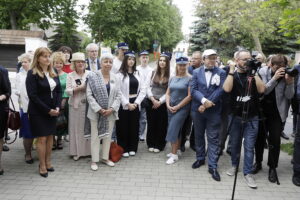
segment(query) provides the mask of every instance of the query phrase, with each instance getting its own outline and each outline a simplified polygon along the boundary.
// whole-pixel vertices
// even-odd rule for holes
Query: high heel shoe
[[[48,172],[44,173],[41,173],[40,170],[40,165],[39,167],[39,172],[40,176],[44,177],[45,178],[49,177],[48,176]]]
[[[34,162],[34,160],[32,158],[28,160],[26,160],[26,154],[25,156],[25,162],[28,164],[33,164]]]
[[[48,170],[46,171],[50,172],[54,172],[56,170],[52,167],[46,169]]]

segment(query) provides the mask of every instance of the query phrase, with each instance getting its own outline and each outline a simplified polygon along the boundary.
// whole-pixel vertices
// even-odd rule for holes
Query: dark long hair
[[[128,61],[129,57],[130,57],[132,56],[125,56],[122,62],[119,72],[123,74],[125,79],[126,75],[127,77],[128,69]],[[132,68],[134,73],[136,70],[136,58],[134,57],[131,58],[134,58],[134,62],[135,61],[133,66]]]
[[[167,83],[169,81],[170,73],[170,61],[168,57],[164,57],[166,61],[166,64],[164,76],[161,82],[161,79],[162,69],[159,65],[159,61],[162,56],[161,56],[157,62],[157,66],[155,74],[153,78],[153,82],[156,83]]]

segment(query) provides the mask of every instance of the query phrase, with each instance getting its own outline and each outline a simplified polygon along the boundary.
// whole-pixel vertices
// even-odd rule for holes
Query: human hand
[[[285,80],[287,85],[289,85],[293,83],[294,81],[294,77],[290,76],[287,74],[285,74]]]
[[[154,109],[158,109],[156,108],[160,107],[161,103],[160,101],[154,100],[152,101],[153,105],[152,108]]]
[[[208,100],[207,99],[204,103],[204,107],[206,108],[210,108],[211,107],[216,105],[212,102],[213,101]]]
[[[129,103],[128,105],[128,109],[131,111],[135,110],[137,106],[137,104],[133,104]]]
[[[51,116],[58,116],[59,114],[59,110],[55,109],[51,109],[48,114]]]
[[[205,106],[204,105],[200,105],[198,109],[199,112],[202,113],[206,110]]]
[[[6,96],[4,95],[0,95],[0,101],[2,101],[6,99]]]
[[[106,117],[112,114],[113,113],[113,109],[111,108],[110,108],[106,110],[105,109],[102,115]]]
[[[285,76],[285,69],[286,68],[282,67],[278,69],[277,69],[273,77],[276,81],[277,80]]]

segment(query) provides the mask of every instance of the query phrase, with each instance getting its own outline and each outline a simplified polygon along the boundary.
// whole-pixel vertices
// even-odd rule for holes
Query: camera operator
[[[294,75],[290,73],[287,69],[288,61],[286,57],[282,55],[276,55],[271,58],[271,63],[270,67],[265,67],[260,70],[259,73],[262,78],[263,82],[266,84],[266,88],[262,102],[262,105],[265,117],[265,130],[269,133],[268,137],[269,151],[268,156],[269,176],[268,178],[270,182],[275,183],[275,182],[279,183],[277,174],[276,169],[278,167],[278,163],[280,151],[281,138],[280,137],[283,130],[283,124],[286,120],[288,114],[289,104],[290,106],[289,100],[293,97],[294,93]],[[260,152],[263,154],[263,151]]]
[[[259,97],[259,93],[263,93],[265,90],[265,86],[260,77],[252,72],[246,64],[250,65],[248,61],[252,58],[250,52],[246,50],[241,50],[235,53],[236,64],[237,70],[235,71],[235,67],[232,63],[227,77],[224,83],[223,88],[226,93],[230,93],[231,107],[231,113],[229,117],[229,132],[231,139],[231,155],[232,167],[227,171],[227,175],[231,176],[235,175],[240,156],[242,137],[244,137],[244,163],[243,172],[247,185],[252,188],[256,188],[257,186],[252,174],[252,167],[254,155],[254,147],[257,135],[258,127],[258,108],[257,108]],[[247,81],[250,77],[253,82],[250,89]],[[247,113],[247,117],[243,116],[243,111]],[[246,90],[251,91],[246,94]],[[249,109],[244,110],[245,106]],[[255,65],[256,69],[259,66]]]

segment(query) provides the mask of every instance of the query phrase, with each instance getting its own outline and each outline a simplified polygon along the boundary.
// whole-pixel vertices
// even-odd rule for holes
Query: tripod
[[[234,197],[236,188],[236,184],[239,166],[240,164],[240,158],[242,142],[244,136],[245,124],[246,123],[248,122],[248,115],[250,104],[249,106],[249,101],[243,101],[243,98],[239,98],[238,101],[238,105],[242,104],[242,116],[240,132],[239,143],[239,148],[238,159],[236,168],[235,172],[234,183],[232,193],[232,198],[230,199],[234,200]],[[248,96],[251,97],[251,91],[254,80],[254,76],[252,75],[251,75],[247,77],[246,87],[244,97]],[[228,131],[230,130],[233,122],[236,115],[236,112],[233,116],[229,126]]]

